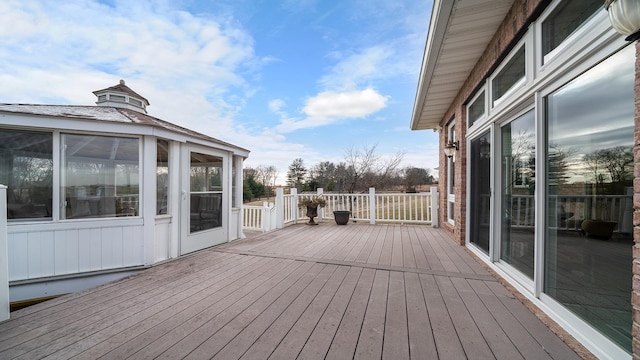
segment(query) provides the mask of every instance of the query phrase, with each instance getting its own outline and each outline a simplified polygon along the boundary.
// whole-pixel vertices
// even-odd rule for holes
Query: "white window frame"
[[[576,49],[580,49],[591,43],[594,38],[598,38],[612,28],[608,19],[607,11],[603,7],[601,11],[595,14],[588,19],[554,49],[546,55],[542,56],[542,24],[563,1],[555,1],[546,8],[538,19],[535,24],[535,44],[536,54],[535,58],[536,68],[541,71],[547,67],[556,67],[565,63],[570,60]]]
[[[482,125],[486,120],[489,116],[489,105],[488,86],[486,81],[482,87],[478,89],[476,93],[471,99],[466,106],[466,113],[467,119],[468,129],[474,129]],[[474,120],[472,125],[469,116],[471,106],[476,103],[476,102],[484,93],[484,112],[478,119]]]
[[[627,45],[623,38],[611,27],[606,11],[599,11],[586,21],[559,45],[542,60],[542,23],[560,2],[554,0],[544,12],[532,23],[527,31],[495,70],[489,74],[470,102],[471,104],[485,88],[488,104],[485,108],[485,116],[482,121],[476,120],[472,126],[467,126],[466,142],[468,147],[470,139],[495,125],[493,160],[497,157],[500,141],[498,129],[518,112],[533,106],[536,117],[536,163],[541,166],[546,163],[545,140],[544,98],[565,84]],[[534,277],[533,281],[497,261],[495,250],[500,239],[494,226],[489,255],[472,246],[467,248],[493,268],[497,273],[505,278],[528,299],[541,308],[575,337],[585,344],[590,344],[589,350],[600,356],[614,354],[619,358],[630,358],[627,353],[543,292],[544,270],[544,231],[537,231],[535,235]],[[525,45],[525,78],[516,84],[497,101],[492,100],[492,81],[519,49]],[[545,192],[537,190],[534,195],[536,203],[536,226],[541,229],[545,229]],[[535,179],[538,190],[546,188],[545,172],[536,171]],[[499,182],[500,169],[496,168],[498,161],[493,161],[492,171],[494,176],[493,185]],[[501,210],[493,206],[492,222],[497,220],[495,213]],[[469,169],[467,167],[467,195],[470,189]],[[492,200],[496,205],[500,199],[493,194]],[[469,230],[469,216],[465,216],[467,227]],[[466,243],[469,244],[469,233],[466,232]]]
[[[532,42],[527,41],[530,33],[527,33],[514,47],[509,54],[493,72],[489,78],[488,83],[488,94],[490,109],[498,108],[509,103],[509,99],[513,97],[517,93],[525,88],[525,85],[532,76],[529,65],[531,64],[530,57],[533,52],[532,46],[528,45]],[[525,57],[524,76],[512,85],[510,89],[505,92],[500,98],[496,99],[493,98],[493,81],[509,63],[521,49],[524,49]]]

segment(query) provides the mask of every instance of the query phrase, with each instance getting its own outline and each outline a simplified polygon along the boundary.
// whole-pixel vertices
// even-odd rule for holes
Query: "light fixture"
[[[449,141],[444,147],[444,152],[447,157],[450,158],[454,156],[459,147],[459,142],[457,141]]]
[[[604,4],[605,9],[608,11],[610,21],[613,27],[617,32],[626,36],[626,41],[635,41],[640,39],[640,2],[636,0],[606,0]]]

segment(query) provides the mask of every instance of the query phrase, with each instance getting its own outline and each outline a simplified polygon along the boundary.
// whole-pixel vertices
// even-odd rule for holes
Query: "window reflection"
[[[603,9],[603,2],[594,0],[581,0],[579,1],[562,1],[553,11],[542,24],[542,56],[546,55],[551,52],[594,14]]]
[[[627,350],[631,351],[631,308],[629,297],[631,292],[632,232],[632,187],[633,165],[632,154],[634,127],[634,46],[629,46],[550,95],[546,98],[547,133],[547,228],[545,252],[545,292]]]
[[[512,265],[533,280],[534,248],[535,204],[534,196],[535,184],[534,180],[535,168],[535,116],[532,110],[502,128],[502,204],[501,255],[501,260]]]
[[[496,76],[492,81],[492,100],[494,103],[524,79],[526,74],[525,69],[526,60],[525,47],[523,45],[514,55],[500,72]]]
[[[7,185],[7,219],[27,219],[52,218],[52,190],[53,168],[52,153],[53,147],[52,134],[35,132],[20,131],[5,129],[0,129],[0,184]]]
[[[471,127],[478,119],[482,118],[485,114],[485,93],[486,92],[482,91],[475,101],[469,105],[468,112],[468,127]]]

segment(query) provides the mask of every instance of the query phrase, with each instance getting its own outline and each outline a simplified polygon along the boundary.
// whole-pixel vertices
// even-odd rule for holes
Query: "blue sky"
[[[302,158],[308,168],[322,161],[341,162],[348,148],[377,147],[377,153],[383,157],[405,152],[403,166],[415,166],[433,169],[437,167],[437,134],[431,131],[410,131],[409,126],[432,4],[429,0],[364,0],[342,1],[301,0],[270,1],[252,0],[101,1],[83,0],[57,1],[3,0],[0,6],[0,103],[21,103],[94,105],[96,99],[92,91],[116,85],[120,79],[150,101],[149,114],[249,149],[251,153],[244,166],[276,165],[283,180],[289,164],[296,158]]]

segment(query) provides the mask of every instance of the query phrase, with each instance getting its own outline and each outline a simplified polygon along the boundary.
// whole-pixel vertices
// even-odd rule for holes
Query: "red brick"
[[[640,259],[635,259],[633,262],[633,267],[632,265],[633,270],[633,274],[640,274]]]

